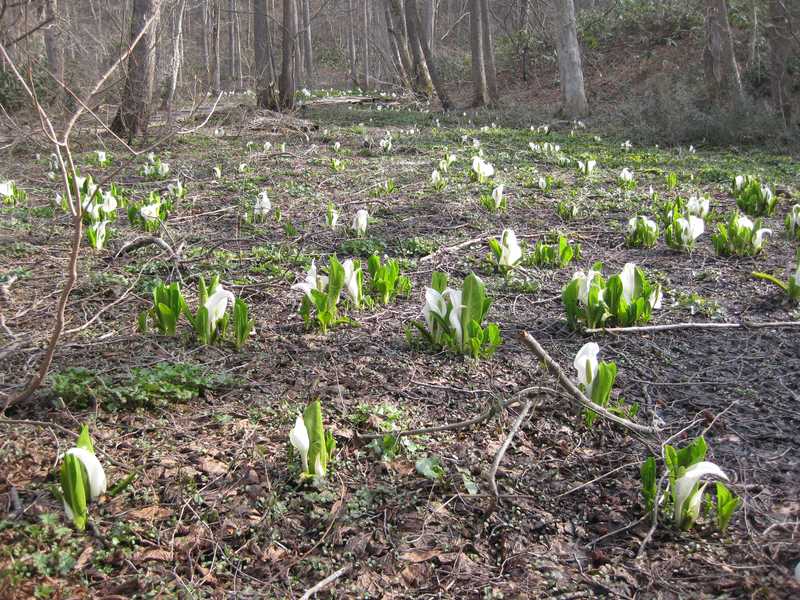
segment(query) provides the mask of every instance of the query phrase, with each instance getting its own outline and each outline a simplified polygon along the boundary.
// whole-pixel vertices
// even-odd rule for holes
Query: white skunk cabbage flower
[[[208,320],[213,328],[224,316],[227,309],[228,301],[233,302],[235,298],[233,294],[229,291],[225,289],[219,284],[204,305],[208,312]]]
[[[442,181],[442,177],[440,172],[438,169],[434,169],[431,174],[431,182],[433,186],[437,186],[441,184]]]
[[[94,231],[95,239],[95,248],[98,250],[102,250],[107,236],[107,231],[106,229],[109,222],[107,219],[102,221],[96,222],[90,225],[90,230]]]
[[[463,346],[463,332],[461,322],[461,317],[463,308],[462,299],[462,294],[461,290],[452,289],[448,288],[444,293],[450,301],[451,307],[449,318],[450,324],[454,331],[456,342],[459,348]]]
[[[742,175],[737,175],[734,180],[734,186],[736,190],[741,190],[744,185],[745,181],[745,177]]]
[[[662,308],[663,292],[659,284],[651,293],[648,299],[651,309],[657,310]]]
[[[296,419],[295,424],[289,434],[289,440],[292,445],[300,454],[304,473],[308,472],[308,455],[310,447],[310,442],[308,432],[303,419],[302,415],[298,415]]]
[[[96,158],[97,162],[101,164],[106,162],[107,158],[107,155],[105,151],[100,150],[96,150]]]
[[[356,214],[353,220],[352,225],[352,229],[355,230],[356,234],[360,236],[365,234],[367,228],[369,215],[367,209],[359,209]]]
[[[595,276],[601,274],[600,272],[591,269],[586,273],[581,270],[576,271],[571,280],[579,280],[578,294],[580,303],[586,305],[588,302],[589,293],[594,281]]]
[[[107,479],[102,466],[95,454],[83,448],[73,447],[66,452],[66,455],[72,455],[80,461],[85,469],[88,478],[90,499],[95,500],[104,494],[107,489]],[[68,519],[72,520],[74,516],[68,504],[64,501],[64,508],[67,515]]]
[[[321,459],[321,455],[317,454],[315,461],[315,465],[314,468],[316,476],[320,478],[324,478],[325,474],[325,469],[322,465]]]
[[[504,191],[504,185],[500,184],[493,189],[491,196],[494,202],[495,209],[499,209],[502,203]]]
[[[423,308],[423,316],[429,332],[433,333],[434,324],[432,314],[433,312],[443,319],[447,316],[447,303],[443,294],[432,288],[426,287],[425,292],[425,304]]]
[[[263,216],[267,215],[271,209],[271,202],[269,199],[267,191],[263,189],[259,194],[256,202],[254,206],[254,215]]]
[[[579,383],[583,385],[585,395],[591,399],[592,390],[598,369],[598,363],[597,356],[600,350],[598,344],[594,342],[590,342],[583,345],[574,358],[574,368],[576,369]]]
[[[710,203],[708,198],[704,198],[696,195],[692,195],[687,202],[687,213],[704,219],[708,215],[710,208]]]
[[[341,147],[341,143],[338,141],[336,141],[333,146],[333,150],[338,153],[340,151]]]
[[[358,271],[354,267],[354,262],[352,259],[348,259],[343,262],[342,266],[344,271],[344,283],[346,294],[353,302],[357,307],[360,303],[360,292],[358,280]]]
[[[634,177],[633,172],[626,167],[622,169],[620,173],[619,178],[622,182],[628,183],[633,181]]]
[[[116,210],[118,205],[117,201],[113,194],[109,192],[101,192],[101,197],[102,201],[99,206],[106,214],[110,213]]]
[[[620,148],[627,151],[631,150],[633,146],[630,140],[626,140],[626,141],[620,144]]]
[[[141,216],[147,221],[154,221],[159,220],[160,216],[160,203],[156,202],[141,207],[139,211]]]
[[[620,278],[622,283],[622,296],[629,305],[632,301],[635,291],[636,273],[636,265],[633,263],[626,263],[623,268],[620,274]]]
[[[764,235],[772,235],[772,230],[768,228],[761,228],[756,230],[752,240],[752,244],[753,250],[757,252],[761,250],[763,246],[764,240]]]
[[[677,220],[679,237],[684,244],[690,243],[697,239],[704,232],[705,226],[703,219],[693,215],[689,215],[688,219],[682,217]]]
[[[787,215],[786,220],[788,228],[792,231],[795,231],[800,225],[800,204],[794,204]]]
[[[728,478],[718,465],[707,461],[702,461],[687,468],[684,474],[675,481],[674,494],[674,521],[676,526],[680,527],[684,521],[684,511],[692,523],[699,514],[700,504],[705,484],[697,490],[687,507],[686,502],[695,490],[698,483],[705,476],[715,476],[728,481]]]
[[[627,230],[629,234],[633,234],[636,230],[640,222],[641,222],[646,229],[652,232],[656,232],[658,228],[656,222],[652,220],[645,216],[636,216],[638,217],[633,217],[628,221]]]
[[[481,179],[487,179],[493,176],[495,172],[493,165],[485,161],[479,156],[474,156],[472,163],[472,169],[475,174]]]
[[[517,240],[515,233],[512,229],[506,229],[502,231],[500,244],[502,252],[499,261],[500,266],[512,267],[522,258],[522,252]]]
[[[328,284],[328,277],[326,276],[318,275],[314,259],[307,273],[305,280],[297,283],[291,286],[291,290],[300,290],[311,299],[311,290],[315,289],[321,292],[324,292]]]

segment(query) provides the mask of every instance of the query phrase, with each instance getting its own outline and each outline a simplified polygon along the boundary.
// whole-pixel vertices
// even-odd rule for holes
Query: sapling
[[[88,522],[88,505],[90,501],[96,500],[106,492],[107,486],[107,479],[102,466],[95,454],[87,426],[83,425],[75,446],[67,451],[63,457],[60,473],[60,478],[63,497],[63,505],[67,518],[71,520],[77,529],[84,531]]]

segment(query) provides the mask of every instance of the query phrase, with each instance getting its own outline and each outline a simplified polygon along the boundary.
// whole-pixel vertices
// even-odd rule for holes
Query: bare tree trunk
[[[294,109],[296,85],[296,59],[297,17],[296,0],[283,0],[283,18],[282,67],[279,86],[280,98],[280,108],[284,110]]]
[[[433,54],[430,49],[429,41],[426,36],[427,30],[422,27],[417,8],[416,0],[405,0],[407,23],[409,33],[409,37],[413,44],[416,40],[419,44],[422,52],[422,60],[432,80],[432,84],[436,91],[442,105],[443,110],[448,111],[451,107],[450,100],[445,88],[436,68]],[[422,36],[418,35],[421,31]]]
[[[770,81],[771,101],[774,109],[782,118],[785,126],[789,125],[791,118],[791,104],[789,96],[787,70],[787,62],[791,52],[792,39],[791,16],[787,8],[788,0],[769,0],[769,17],[768,34],[770,57]]]
[[[485,106],[490,105],[492,101],[488,88],[485,65],[485,54],[483,46],[484,36],[482,31],[483,27],[481,16],[481,0],[471,0],[470,27],[472,71],[474,93],[473,106]]]
[[[61,38],[61,23],[59,19],[58,3],[57,0],[46,0],[44,8],[45,12],[44,17],[51,20],[51,24],[44,30],[44,38],[48,67],[53,76],[58,80],[59,84],[56,85],[56,91],[54,100],[57,107],[62,108],[64,103],[65,92],[61,84],[64,84],[65,66],[65,58],[64,49]]]
[[[210,9],[209,2],[206,1],[201,4],[200,9],[202,12],[202,22],[203,26],[202,31],[202,40],[201,49],[204,67],[205,69],[205,78],[204,82],[206,86],[210,86],[212,72],[209,48],[210,24]]]
[[[364,0],[363,19],[363,41],[364,45],[363,49],[364,57],[364,85],[365,91],[369,88],[370,78],[369,34],[370,31],[369,26],[369,7],[368,0]]]
[[[410,63],[410,56],[408,59],[409,66],[407,66],[400,48],[400,41],[392,17],[390,5],[392,0],[385,0],[384,4],[385,18],[387,26],[389,43],[392,53],[392,57],[402,86],[410,89],[412,85],[409,75]]]
[[[254,62],[257,96],[257,106],[261,108],[275,108],[279,106],[272,57],[272,47],[267,19],[267,0],[253,0],[252,6],[253,18]]]
[[[422,13],[422,26],[420,30],[422,33],[421,37],[428,41],[429,48],[433,53],[435,44],[435,35],[436,11],[435,0],[422,0],[422,4],[423,8]]]
[[[529,0],[520,0],[519,26],[520,36],[522,40],[521,55],[521,73],[523,81],[528,81],[528,72],[527,74],[528,62],[530,49],[528,41],[528,20]]]
[[[561,95],[561,112],[565,117],[573,119],[588,115],[588,104],[586,100],[580,50],[577,37],[577,32],[573,0],[556,0],[556,25],[558,29],[558,52]]]
[[[499,99],[497,85],[496,69],[494,53],[494,42],[491,27],[488,0],[481,0],[481,14],[484,58],[484,62],[488,91],[494,105]]]
[[[302,0],[303,12],[303,24],[304,54],[305,79],[308,87],[314,88],[314,60],[312,36],[312,28],[310,6],[310,0]]]
[[[242,44],[241,41],[241,30],[238,7],[233,16],[234,22],[234,36],[236,41],[235,50],[235,70],[238,88],[240,89],[244,87],[243,78],[242,54],[241,49]]]
[[[733,41],[728,18],[728,13],[726,0],[706,0],[706,14],[705,18],[706,36],[706,43],[704,51],[704,60],[705,78],[709,102],[716,107],[730,106],[732,102],[735,108],[743,106],[744,96],[739,71],[734,54]]]
[[[156,35],[161,4],[161,0],[133,0],[133,9],[131,19],[130,38],[131,42],[137,38],[142,30],[147,26],[147,30],[128,57],[126,78],[118,111],[111,125],[111,130],[121,137],[126,136],[129,142],[139,134],[146,136],[151,107],[155,77]]]
[[[212,31],[212,48],[213,86],[215,91],[219,91],[222,89],[221,64],[221,8],[220,4],[221,0],[213,0]]]
[[[355,32],[355,15],[354,11],[353,0],[348,0],[347,8],[348,10],[348,16],[347,20],[348,24],[348,46],[350,62],[350,73],[352,85],[358,87],[357,62]]]
[[[419,31],[419,19],[417,15],[416,0],[404,0],[404,16],[407,35],[413,61],[413,70],[415,82],[415,90],[426,97],[430,97],[434,87],[422,47]]]
[[[407,30],[403,12],[401,8],[400,0],[385,0],[387,8],[387,22],[391,28],[390,32],[397,43],[398,51],[401,63],[409,83],[412,88],[416,85],[413,61],[410,52],[407,36]]]
[[[236,60],[235,51],[236,45],[234,16],[236,8],[235,0],[228,0],[227,13],[227,53],[225,63],[225,78],[228,82],[228,86],[232,88],[235,86],[236,72]]]
[[[172,123],[172,115],[173,103],[177,87],[179,74],[181,63],[181,49],[183,33],[183,22],[186,0],[179,0],[176,10],[177,12],[175,28],[173,35],[173,49],[171,65],[170,78],[164,100],[164,108],[166,109],[168,117],[168,122]]]

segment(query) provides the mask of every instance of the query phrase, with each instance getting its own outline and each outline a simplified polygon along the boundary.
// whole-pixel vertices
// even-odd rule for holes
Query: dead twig
[[[512,426],[512,427],[503,443],[496,453],[490,472],[488,477],[491,489],[494,494],[497,501],[499,502],[499,493],[496,481],[496,476],[499,465],[512,441],[527,416],[533,405],[533,399],[527,401],[525,405]]]
[[[308,600],[315,594],[321,591],[339,578],[347,573],[352,569],[352,565],[347,565],[339,569],[310,588],[301,596],[300,600]]]
[[[773,328],[785,328],[800,327],[800,321],[781,321],[759,322],[749,322],[745,321],[740,323],[682,323],[659,325],[604,328],[596,328],[586,329],[586,333],[631,333],[654,332],[678,330],[709,329],[734,329],[739,328],[750,329]]]
[[[162,248],[170,254],[171,258],[178,260],[180,259],[179,251],[173,250],[171,246],[165,241],[162,238],[154,236],[141,236],[123,245],[115,255],[114,260],[123,254],[151,244],[160,246]]]
[[[482,236],[484,237],[474,238],[452,246],[440,248],[434,252],[419,259],[420,263],[429,261],[440,254],[447,253],[451,253],[466,247],[480,243],[492,237]]]
[[[652,437],[661,432],[659,428],[642,425],[614,414],[605,408],[595,403],[584,395],[581,391],[566,375],[559,365],[529,333],[524,331],[519,334],[521,340],[545,365],[550,372],[555,375],[562,387],[580,404],[585,408],[594,412],[606,419],[614,422],[638,434]]]

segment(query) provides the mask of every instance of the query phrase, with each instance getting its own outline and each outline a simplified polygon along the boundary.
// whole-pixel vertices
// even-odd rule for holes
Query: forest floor
[[[664,286],[664,302],[651,324],[796,321],[800,315],[775,286],[750,276],[755,269],[786,277],[798,245],[783,234],[783,218],[800,183],[797,161],[763,151],[640,147],[622,150],[621,141],[561,123],[545,133],[508,125],[502,114],[468,117],[364,106],[307,109],[316,130],[253,129],[253,113],[225,109],[201,132],[174,138],[156,151],[189,191],[168,217],[162,235],[179,257],[151,244],[116,256],[122,246],[140,235],[121,211],[105,251],[82,251],[77,286],[68,304],[66,329],[81,328],[60,342],[47,385],[28,403],[11,407],[0,427],[0,598],[129,598],[180,597],[296,598],[332,573],[339,576],[317,597],[364,598],[797,598],[800,586],[791,573],[800,558],[800,337],[796,328],[684,329],[614,335],[575,333],[568,328],[560,292],[575,270],[602,260],[606,275],[633,261]],[[489,468],[521,409],[517,404],[472,427],[393,439],[387,432],[465,421],[533,386],[559,388],[517,336],[529,331],[570,375],[575,351],[592,339],[619,368],[614,394],[664,421],[661,438],[681,446],[701,433],[744,504],[723,534],[705,517],[688,533],[661,522],[651,537],[640,491],[639,467],[652,450],[621,428],[600,419],[589,429],[567,394],[540,393],[497,470],[499,502],[488,485]],[[29,376],[41,357],[68,256],[69,219],[52,201],[56,188],[46,177],[47,148],[17,150],[1,170],[28,191],[29,203],[0,207],[0,278],[18,277],[1,305],[12,340],[0,331],[0,391],[11,394]],[[306,329],[298,312],[301,293],[289,290],[314,260],[322,267],[332,255],[365,259],[374,253],[396,258],[413,285],[409,298],[349,313],[358,325],[339,325],[326,335]],[[192,306],[199,276],[215,275],[248,304],[257,326],[248,345],[197,346],[184,320],[175,338],[137,331],[137,316],[149,307],[156,281],[179,281]],[[477,361],[427,349],[413,330],[433,271],[445,271],[456,286],[472,271],[481,277],[493,302],[487,318],[499,324],[505,342],[492,357]],[[728,190],[733,176],[754,173],[783,189],[764,253],[754,258],[719,258],[708,234],[735,204]],[[90,506],[94,532],[77,533],[65,519],[57,495],[57,456],[71,445],[80,423],[87,423],[111,484],[136,476],[121,492]],[[660,241],[653,249],[626,248],[623,227],[633,214],[654,215],[665,201],[694,192],[709,193],[713,212],[693,254],[677,253]],[[581,258],[565,268],[523,267],[508,279],[492,269],[487,243],[510,226],[529,247],[562,234],[581,245]],[[338,444],[327,478],[317,486],[301,480],[287,437],[297,414],[316,397]],[[479,203],[480,187],[467,179],[475,138],[505,187],[509,209],[491,213]],[[528,142],[556,142],[567,157],[594,156],[599,167],[589,180],[530,151]],[[134,165],[112,179],[136,200],[172,181],[146,182]],[[84,131],[76,147],[79,163],[99,181],[112,170],[88,166],[88,157],[107,140]],[[243,216],[264,188],[281,217],[252,225]],[[431,190],[430,172],[449,151],[457,155],[443,192]],[[359,207],[371,213],[366,236],[355,239],[347,228]],[[624,166],[636,174],[636,191],[620,194],[616,178]],[[334,202],[343,215],[335,232],[324,225],[327,203]],[[390,153],[378,146],[388,129],[394,138]],[[538,177],[550,175],[551,189],[540,191]],[[667,189],[665,175],[677,174],[677,189]],[[346,162],[343,171],[331,170],[334,156]]]

